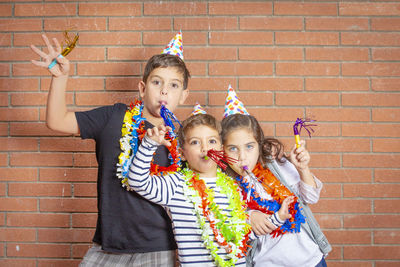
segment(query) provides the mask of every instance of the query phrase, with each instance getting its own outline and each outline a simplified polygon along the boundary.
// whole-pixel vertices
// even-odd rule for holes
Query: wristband
[[[281,221],[281,220],[278,215],[276,211],[274,214],[273,213],[270,217],[266,218],[273,224],[277,227],[279,228],[281,226],[285,223],[285,221]]]
[[[48,69],[50,69],[56,65],[57,63],[56,57],[55,59],[53,59],[53,61],[49,64]],[[63,58],[63,57],[61,54],[57,56],[57,58]]]

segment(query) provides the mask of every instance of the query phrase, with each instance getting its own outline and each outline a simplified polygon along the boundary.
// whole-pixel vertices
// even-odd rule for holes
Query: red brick
[[[1,5],[2,9],[0,11],[0,16],[3,17],[11,17],[12,15],[12,5],[8,4],[5,4]]]
[[[305,93],[301,92],[297,93],[280,93],[276,92],[275,95],[275,104],[281,106],[293,105],[297,105],[300,103],[305,106],[330,106],[339,104],[339,95],[336,93],[321,93],[307,92]]]
[[[269,32],[255,32],[210,32],[209,37],[209,44],[214,45],[219,45],[223,44],[228,45],[232,44],[233,45],[249,45],[247,44],[256,45],[269,45],[273,44],[273,33]]]
[[[36,54],[29,48],[0,48],[0,61],[27,61],[33,58]]]
[[[0,106],[5,107],[7,107],[9,105],[8,101],[9,97],[7,93],[0,93]]]
[[[344,184],[343,187],[343,193],[344,191],[343,197],[348,198],[360,197],[367,198],[393,198],[397,197],[400,189],[400,185],[390,184]]]
[[[93,213],[83,213],[85,214],[78,213],[74,213],[76,214],[72,214],[72,227],[77,228],[92,228],[96,226],[97,218],[97,214]]]
[[[371,23],[371,30],[376,31],[399,31],[400,29],[400,18],[392,17],[394,18],[388,17],[389,18],[382,17],[380,18],[372,18],[370,19]]]
[[[66,29],[79,29],[79,31],[105,31],[107,22],[106,18],[71,18],[67,17],[62,19],[56,18],[52,19],[48,18],[44,20],[44,31],[63,31]]]
[[[109,30],[114,31],[114,30],[118,31],[122,31],[126,30],[130,31],[134,29],[138,31],[149,30],[158,30],[156,31],[165,30],[170,30],[172,23],[171,18],[155,17],[151,17],[121,18],[115,17],[117,18],[109,18]]]
[[[194,77],[189,81],[189,86],[190,90],[195,91],[199,90],[216,91],[221,91],[226,92],[227,89],[229,84],[235,85],[235,81],[232,77],[222,78],[216,77],[212,79],[206,78]]]
[[[369,231],[358,231],[348,230],[344,231],[342,230],[339,230],[335,231],[326,231],[324,232],[328,239],[331,244],[337,244],[341,245],[350,244],[371,244],[372,238],[372,233]]]
[[[247,17],[240,17],[239,20],[241,30],[303,30],[303,19],[295,17],[253,17],[249,16]]]
[[[106,93],[100,92],[90,92],[86,93],[76,93],[76,105],[79,106],[95,106],[112,105],[115,103],[123,103],[128,104],[133,100],[131,92],[104,92]]]
[[[398,182],[398,178],[400,175],[400,170],[396,169],[376,169],[374,170],[375,182],[390,182],[395,183],[393,182]]]
[[[379,168],[394,168],[398,167],[399,159],[400,161],[400,156],[395,154],[389,154],[391,155],[385,154],[344,154],[343,157],[343,167],[350,167]]]
[[[1,229],[0,230],[0,238],[2,241],[9,242],[29,242],[36,241],[36,231],[35,229],[31,229],[11,228],[3,228]]]
[[[237,60],[237,52],[236,48],[225,47],[208,47],[206,48],[189,48],[185,49],[185,59],[188,60]]]
[[[69,168],[59,169],[61,168],[40,168],[39,173],[40,181],[55,181],[76,182],[80,182],[97,181],[97,169],[93,168],[81,168],[77,169]]]
[[[44,243],[75,243],[90,242],[93,236],[93,230],[85,229],[38,229],[38,241]]]
[[[15,152],[10,154],[10,165],[13,166],[72,166],[72,153],[42,153],[44,152],[38,153],[19,153]]]
[[[0,46],[11,46],[11,34],[9,33],[0,33]]]
[[[242,60],[299,60],[303,60],[303,48],[281,47],[239,47],[239,59]]]
[[[39,197],[50,196],[59,196],[66,197],[71,196],[71,184],[65,184],[43,183],[8,183],[8,192],[9,196],[35,196]]]
[[[1,197],[5,197],[7,193],[6,184],[4,183],[0,183],[0,195]]]
[[[204,62],[186,62],[186,65],[190,72],[192,76],[192,77],[196,75],[200,76],[201,75],[206,75],[207,68],[207,64]],[[193,79],[194,78],[189,79],[192,81]]]
[[[383,260],[396,259],[400,259],[400,255],[398,252],[398,247],[390,246],[347,246],[343,248],[344,250],[344,259],[358,259]]]
[[[27,198],[23,197],[25,198],[2,198],[2,199],[0,203],[0,211],[8,211],[6,212],[15,211],[37,211],[37,199],[33,198]]]
[[[75,199],[53,198],[47,199],[40,199],[40,211],[43,212],[97,212],[97,203],[96,199],[92,198]]]
[[[39,87],[39,79],[35,78],[20,78],[22,79],[14,78],[0,78],[0,91],[37,91]]]
[[[46,138],[42,138],[40,141],[40,151],[54,151],[67,152],[72,151],[70,152],[79,151],[86,151],[93,152],[94,150],[94,141],[89,139],[85,140],[84,140],[77,138],[52,138],[50,139]]]
[[[12,70],[13,76],[50,76],[50,74],[46,68],[42,68],[35,66],[32,65],[32,63],[18,63],[12,65]],[[70,70],[70,74],[73,74],[75,68],[73,64],[72,63]],[[39,59],[38,57],[37,60]]]
[[[17,32],[24,31],[22,32],[31,31],[41,31],[42,29],[42,20],[40,19],[23,19],[19,18],[17,19],[5,19],[1,20],[0,25],[0,31],[5,32]]]
[[[332,123],[326,124],[318,123],[319,127],[316,127],[313,136],[317,137],[330,136],[330,137],[335,136],[339,136],[340,132],[340,128],[338,124]],[[279,136],[293,136],[293,123],[287,124],[277,124],[276,129],[278,137]],[[292,114],[288,114],[288,118],[287,121],[293,119],[295,113],[296,114],[300,114],[297,116],[301,116],[301,114],[302,114],[299,109],[297,113],[293,112],[296,110],[293,110]],[[275,116],[281,112],[280,108],[278,113],[278,111],[275,112]],[[306,132],[302,132],[302,136],[306,136]]]
[[[342,106],[366,106],[375,107],[396,106],[400,106],[400,95],[395,93],[361,93],[342,93]]]
[[[22,92],[20,93],[14,93],[10,94],[11,98],[11,102],[12,106],[30,106],[34,104],[37,105],[46,105],[47,99],[47,93],[32,93]],[[13,111],[17,110],[14,107]]]
[[[399,129],[400,131],[399,125],[395,124],[343,124],[342,127],[342,135],[345,136],[354,136],[375,137],[399,137]]]
[[[363,78],[321,78],[305,78],[306,90],[315,91],[315,90],[322,91],[320,90],[333,91],[365,91],[369,90],[369,79]]]
[[[170,2],[145,2],[143,7],[143,11],[144,15],[183,15],[187,16],[196,15],[207,15],[207,3],[195,2],[196,1],[188,2],[172,1]]]
[[[312,169],[313,173],[321,180],[324,182],[339,183],[349,183],[349,182],[353,183],[372,182],[372,175],[371,170],[367,169],[356,169],[348,168],[350,169],[343,168],[338,169]],[[313,155],[311,155],[311,159],[313,159]],[[309,150],[312,152],[314,150]]]
[[[60,4],[51,3],[41,4],[28,4],[16,4],[14,8],[14,12],[15,16],[41,16],[39,17],[48,16],[72,16],[76,15],[76,4],[68,4],[64,3]]]
[[[323,198],[339,198],[342,196],[342,192],[341,185],[339,184],[328,184],[324,183],[321,193],[320,197]]]
[[[336,213],[353,213],[355,214],[360,213],[371,212],[372,202],[371,200],[348,199],[320,199],[318,203],[313,205],[312,208],[313,212]]]
[[[315,15],[332,15],[337,16],[337,8],[336,4],[330,3],[310,3],[288,2],[275,2],[274,7],[274,15],[306,15],[310,16]]]
[[[7,218],[7,226],[20,227],[54,227],[58,228],[63,227],[70,227],[70,215],[64,214],[55,214],[33,213],[8,213]]]
[[[369,3],[366,5],[363,3],[339,3],[339,15],[342,16],[377,16],[400,15],[400,4],[390,3]]]
[[[21,123],[10,123],[10,135],[13,136],[28,136],[30,137],[35,136],[56,136],[65,135],[67,134],[62,134],[48,129],[45,123],[30,123],[25,122]]]
[[[4,153],[0,153],[0,166],[3,167],[8,166],[8,154]]]
[[[66,258],[70,257],[70,245],[58,244],[28,244],[21,243],[10,246],[7,247],[7,256],[16,257],[30,257],[39,258],[43,257],[50,258]]]
[[[37,179],[37,169],[33,168],[0,168],[0,181],[36,181]]]
[[[84,47],[77,47],[68,55],[68,59],[71,61],[104,61],[105,59],[105,49],[102,47],[92,47],[88,48]]]
[[[209,63],[209,75],[222,76],[241,76],[264,75],[272,75],[273,71],[273,64],[268,62],[267,63],[261,62],[253,62],[249,63],[245,62],[239,62],[234,64],[230,63],[220,62],[222,63]]]
[[[0,151],[37,151],[38,149],[38,140],[33,138],[0,138]]]
[[[366,121],[370,121],[370,110],[366,108],[307,108],[306,111],[309,117],[317,119],[319,121],[339,121],[343,122],[352,121],[357,122]]]
[[[9,64],[0,64],[0,76],[9,76],[10,74],[10,68]]]
[[[142,80],[141,78],[133,77],[121,77],[123,78],[117,77],[110,77],[112,78],[107,78],[105,82],[105,89],[108,91],[130,91],[131,95],[131,99],[138,95],[138,83]]]
[[[399,213],[400,211],[400,200],[398,199],[378,199],[374,200],[374,212],[377,213]]]
[[[376,261],[375,267],[397,267],[398,265],[398,261]]]
[[[377,244],[399,244],[400,242],[400,233],[399,231],[391,230],[386,230],[384,231],[380,230],[378,231],[374,231],[374,243]]]
[[[335,139],[334,141],[331,139],[317,139],[313,138],[307,141],[307,146],[309,151],[314,152],[370,152],[370,141],[365,139]]]
[[[370,21],[366,18],[356,18],[332,17],[316,18],[310,17],[312,18],[305,18],[306,30],[310,31],[311,30],[321,30],[344,31],[364,31],[369,29],[368,22]]]
[[[344,215],[343,226],[345,228],[394,228],[398,227],[400,221],[400,217],[397,213],[396,215],[390,214],[385,214],[381,215],[375,214],[353,214],[349,215]]]
[[[97,195],[97,184],[95,183],[78,183],[74,184],[74,196],[77,197],[96,197]]]
[[[276,75],[287,75],[306,76],[310,75],[314,76],[318,75],[319,76],[326,76],[339,75],[340,67],[339,69],[339,64],[335,63],[310,62],[302,63],[297,63],[293,62],[289,63],[283,62],[277,62],[276,65]]]
[[[70,78],[68,81],[67,87],[67,91],[96,91],[103,90],[104,88],[104,78],[98,78],[94,77],[86,78],[77,78],[73,77],[75,78]],[[41,91],[48,91],[50,87],[50,84],[51,80],[50,79],[42,78],[41,81]],[[72,104],[73,102],[73,95],[67,93],[67,104]]]
[[[74,157],[74,167],[97,167],[97,161],[94,153],[76,153]]]
[[[239,2],[219,2],[215,3],[211,2],[208,5],[210,15],[253,15],[251,16],[260,15],[272,15],[272,3],[254,2],[247,2],[243,3]]]
[[[372,90],[377,91],[400,91],[400,79],[392,78],[371,78],[371,86]]]
[[[52,260],[44,259],[39,259],[38,262],[38,267],[55,267],[53,266],[62,267],[78,267],[82,259],[68,260],[56,259]]]
[[[313,168],[317,168],[321,167],[325,168],[327,167],[331,168],[336,167],[340,167],[340,156],[335,154],[314,154],[312,155],[312,159],[310,162],[310,167]]]
[[[174,29],[178,30],[181,29],[182,31],[199,30],[229,30],[238,29],[238,23],[237,18],[233,17],[209,17],[205,18],[201,17],[175,17],[174,20]]]
[[[386,49],[380,48],[374,48],[376,49],[372,49],[372,59],[375,61],[391,61],[400,60],[400,49],[398,48],[384,48]]]
[[[0,108],[0,120],[3,121],[36,121],[39,119],[39,115],[38,110],[37,108]]]
[[[260,92],[255,93],[253,92],[239,92],[237,91],[238,96],[243,103],[246,103],[246,108],[250,107],[252,105],[266,106],[274,104],[273,103],[273,97],[272,93]],[[209,92],[209,104],[212,105],[220,105],[224,103],[226,97],[226,93],[217,93]]]
[[[109,62],[105,63],[79,63],[77,67],[78,71],[77,75],[92,76],[115,75],[140,75],[140,65],[137,63],[124,63],[120,62],[116,63],[112,62],[113,63]]]
[[[119,45],[117,46],[124,45],[137,45],[141,44],[141,32],[83,32],[78,34],[80,35],[79,39],[79,45]]]
[[[268,108],[260,108],[262,107],[250,108],[251,107],[247,108],[248,112],[258,119],[261,122],[273,122],[286,121],[290,120],[293,116],[293,114],[297,114],[301,112],[301,108],[272,108],[274,107]],[[277,125],[277,134],[279,134],[280,133]]]
[[[160,53],[160,51],[162,51],[161,47],[157,49],[152,47],[148,48],[149,47],[142,48],[136,47],[130,48],[132,47],[110,47],[109,49],[108,47],[107,59],[112,60],[133,60],[137,61],[141,60],[144,61],[151,57],[152,55]]]
[[[366,48],[334,48],[326,47],[322,48],[316,47],[311,48],[306,48],[305,52],[306,56],[306,60],[315,61],[313,60],[322,61],[369,61],[369,50]]]
[[[244,90],[258,90],[265,91],[263,90],[272,91],[299,91],[303,89],[303,78],[281,77],[264,78],[254,77],[249,78],[245,77],[241,77],[239,80],[239,89]]]
[[[37,266],[36,261],[35,259],[25,259],[7,258],[9,259],[5,258],[4,259],[0,259],[0,266],[15,267],[35,267]],[[2,249],[3,251],[3,248]]]
[[[373,109],[372,112],[372,120],[378,122],[382,121],[387,122],[399,122],[400,120],[400,110],[398,109],[386,109],[381,108],[377,109]]]
[[[197,102],[205,106],[206,104],[206,100],[207,96],[206,93],[192,92],[191,92],[186,100],[184,104],[185,106],[189,105],[190,108],[194,108],[193,107],[196,103]],[[182,106],[181,106],[174,112],[179,112],[179,108],[180,110]],[[185,117],[179,117],[178,115],[178,118],[187,118]]]
[[[175,34],[175,31],[174,33],[168,32],[144,32],[143,35],[143,44],[146,45],[160,45],[160,48],[158,52],[164,48]],[[183,34],[184,51],[185,49],[185,47],[189,45],[206,45],[208,41],[208,34],[204,33],[196,32],[184,32]],[[184,52],[184,56],[185,54],[185,50]],[[141,49],[143,48],[138,48]]]
[[[279,45],[339,45],[339,36],[337,33],[321,32],[275,32],[275,43]]]
[[[0,123],[0,136],[8,136],[8,123]]]
[[[72,245],[72,256],[75,258],[79,258],[77,257],[83,258],[87,251],[91,246],[91,245],[84,244],[86,245],[80,244]]]
[[[141,16],[141,4],[137,3],[79,3],[79,16]]]
[[[336,228],[341,228],[341,224],[342,225],[340,216],[335,215],[337,214],[332,215],[324,214],[320,214],[314,213],[314,215],[317,221],[321,227],[322,229],[331,228],[331,229]]]
[[[341,45],[346,45],[369,46],[398,46],[400,39],[400,33],[376,33],[372,32],[358,33],[354,33],[342,32],[341,35]]]

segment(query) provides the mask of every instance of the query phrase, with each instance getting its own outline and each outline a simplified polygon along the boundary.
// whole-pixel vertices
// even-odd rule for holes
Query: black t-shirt
[[[93,241],[102,245],[103,249],[110,252],[123,253],[140,253],[156,251],[175,250],[176,246],[170,220],[165,210],[160,206],[149,202],[133,191],[128,192],[121,185],[121,181],[116,175],[116,164],[121,151],[120,147],[121,129],[127,106],[123,104],[116,104],[112,106],[107,106],[84,112],[75,112],[82,138],[96,140],[96,156],[98,164],[98,178],[97,182],[98,200],[98,216],[96,230]],[[155,162],[162,166],[169,166],[168,151],[164,146],[160,146],[155,155]],[[146,128],[153,126],[146,121]]]

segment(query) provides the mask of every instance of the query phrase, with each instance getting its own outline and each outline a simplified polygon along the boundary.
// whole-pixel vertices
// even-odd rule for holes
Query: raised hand
[[[50,73],[56,77],[64,76],[68,76],[69,71],[70,67],[69,61],[65,57],[61,56],[61,47],[57,39],[53,37],[53,41],[55,45],[55,49],[51,44],[46,35],[42,34],[42,38],[46,45],[48,50],[48,54],[42,51],[33,45],[30,46],[33,51],[43,59],[42,61],[32,60],[31,61],[34,65],[45,68],[48,68]],[[57,64],[50,68],[47,67],[54,61],[52,60],[56,60]]]
[[[282,221],[286,221],[287,219],[291,218],[291,214],[289,212],[289,206],[294,200],[294,196],[290,196],[286,198],[285,198],[282,203],[281,207],[278,212],[279,217]]]
[[[166,141],[164,137],[166,133],[171,130],[171,127],[162,125],[160,125],[160,126],[147,129],[147,136],[154,141],[161,145],[167,146],[167,147],[171,146],[171,144],[167,139]]]
[[[308,167],[310,160],[310,155],[305,146],[305,141],[301,139],[300,143],[300,147],[298,148],[297,149],[295,144],[290,152],[289,159],[299,172],[301,171],[308,170],[309,166]]]

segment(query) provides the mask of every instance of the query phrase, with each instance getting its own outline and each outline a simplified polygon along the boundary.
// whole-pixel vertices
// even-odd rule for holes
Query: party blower
[[[302,118],[297,118],[293,126],[293,128],[296,144],[296,148],[299,148],[300,146],[300,137],[301,129],[303,128],[307,131],[310,138],[311,138],[311,133],[315,131],[312,128],[312,126],[318,126],[315,124],[309,124],[316,121],[308,118],[300,119]]]

